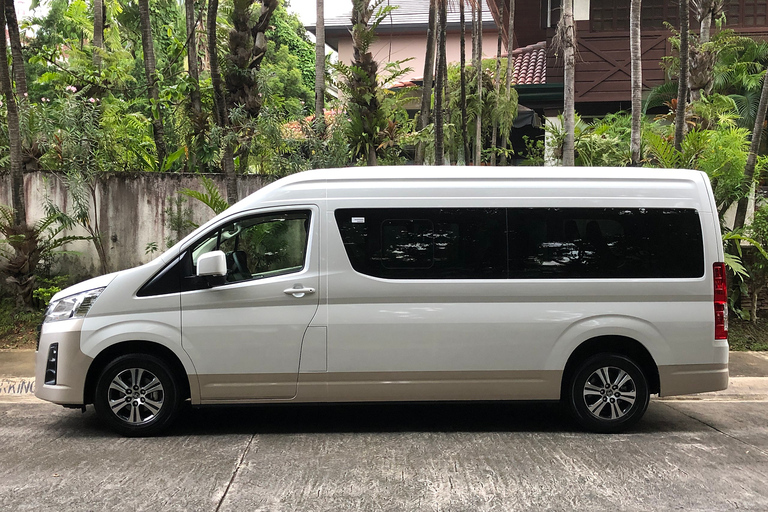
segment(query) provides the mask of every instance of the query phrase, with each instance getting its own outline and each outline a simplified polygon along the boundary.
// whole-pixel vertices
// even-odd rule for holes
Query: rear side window
[[[698,213],[692,209],[548,208],[508,209],[509,229],[509,277],[515,279],[540,278],[695,278],[704,276],[704,263],[702,237]]]
[[[335,212],[336,219],[347,254],[354,269],[361,273],[377,277],[396,279],[504,279],[507,273],[506,222],[504,209],[468,209],[435,208],[405,209],[342,209]]]
[[[341,209],[334,212],[349,260],[355,270],[370,276],[395,279],[557,279],[580,278],[696,278],[704,275],[703,245],[698,212],[690,209],[594,208],[406,208],[402,209]]]

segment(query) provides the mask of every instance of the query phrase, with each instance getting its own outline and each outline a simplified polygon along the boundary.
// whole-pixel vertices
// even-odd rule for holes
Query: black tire
[[[181,403],[179,391],[180,387],[168,365],[161,359],[151,355],[129,354],[118,357],[106,366],[99,377],[94,395],[94,407],[99,417],[114,430],[127,437],[139,437],[156,435],[168,427],[175,418]]]
[[[646,411],[650,398],[648,382],[641,368],[628,357],[616,354],[604,353],[592,356],[579,364],[572,375],[568,388],[567,400],[571,414],[580,425],[587,430],[600,433],[613,433],[625,430],[638,422]]]

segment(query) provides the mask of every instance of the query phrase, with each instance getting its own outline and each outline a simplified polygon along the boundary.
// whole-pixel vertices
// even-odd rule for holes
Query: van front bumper
[[[35,388],[35,394],[38,398],[61,405],[80,406],[85,403],[84,392],[86,376],[93,359],[83,354],[80,348],[80,342],[83,319],[44,323],[42,327],[38,348],[36,353]],[[50,349],[54,345],[55,351]]]

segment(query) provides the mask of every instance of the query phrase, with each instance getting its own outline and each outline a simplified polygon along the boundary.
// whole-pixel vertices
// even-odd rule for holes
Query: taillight
[[[725,340],[728,336],[728,316],[727,293],[726,271],[724,262],[713,263],[714,299],[715,327],[715,339],[720,340]]]

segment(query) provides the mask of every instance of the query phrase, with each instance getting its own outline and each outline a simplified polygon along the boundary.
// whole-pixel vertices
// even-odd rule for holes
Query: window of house
[[[732,0],[726,4],[726,23],[728,27],[763,27],[768,26],[768,3],[764,0]]]
[[[630,0],[590,0],[590,26],[592,32],[620,31],[629,31]],[[675,27],[678,23],[679,3],[675,0],[642,0],[641,25],[643,29],[665,29],[665,21]]]

